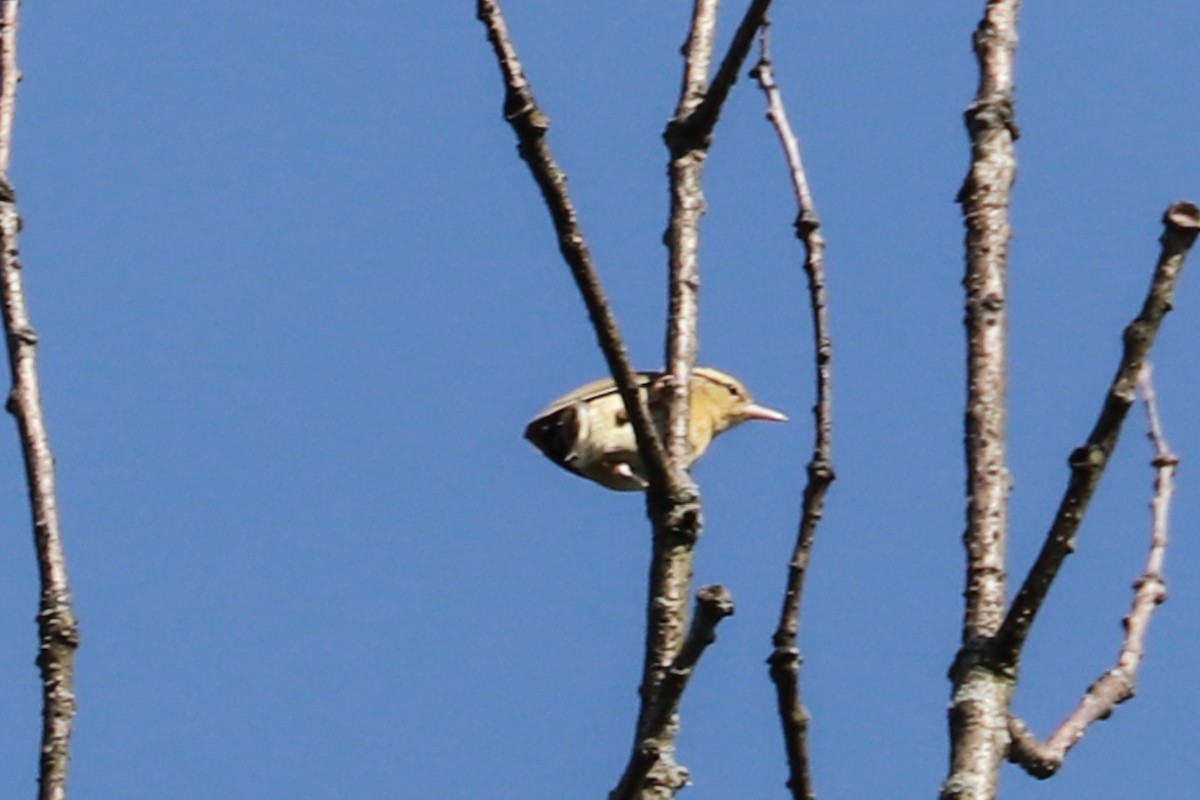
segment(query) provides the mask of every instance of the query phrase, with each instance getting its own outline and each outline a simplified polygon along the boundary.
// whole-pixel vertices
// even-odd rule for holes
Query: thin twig
[[[1035,777],[1044,778],[1051,776],[1060,768],[1067,754],[1083,737],[1092,724],[1109,717],[1119,705],[1134,696],[1138,672],[1144,654],[1146,633],[1154,612],[1167,598],[1163,569],[1168,541],[1169,513],[1179,459],[1171,450],[1163,433],[1148,362],[1139,371],[1138,380],[1147,413],[1148,437],[1154,445],[1155,493],[1151,503],[1152,519],[1150,547],[1145,569],[1135,584],[1131,611],[1124,621],[1125,636],[1114,667],[1098,678],[1089,688],[1074,711],[1045,742],[1038,741],[1022,720],[1012,717],[1008,723],[1013,742],[1009,758]]]
[[[557,234],[560,250],[570,269],[585,303],[601,349],[623,399],[637,438],[640,454],[650,484],[660,492],[671,494],[679,491],[667,469],[666,451],[653,423],[645,395],[637,390],[637,378],[568,193],[566,175],[557,164],[546,138],[550,124],[549,118],[538,106],[496,0],[478,0],[477,16],[485,25],[505,83],[504,115],[518,137],[518,151],[529,167],[547,205]]]
[[[43,800],[62,800],[66,797],[71,736],[76,706],[74,690],[74,661],[80,638],[78,622],[73,610],[56,497],[54,463],[42,407],[36,359],[37,336],[32,326],[23,287],[18,238],[21,225],[15,193],[7,178],[10,169],[17,83],[20,79],[16,53],[19,0],[4,0],[0,18],[0,267],[3,313],[12,384],[6,408],[17,420],[29,494],[40,582],[38,663],[43,687],[43,716],[39,770],[39,797]]]
[[[1160,239],[1161,250],[1149,290],[1139,314],[1125,329],[1122,356],[1098,418],[1085,444],[1074,451],[1070,458],[1071,476],[1053,523],[1037,559],[1023,583],[996,638],[993,659],[1001,668],[1015,667],[1034,620],[1064,560],[1074,549],[1079,528],[1087,508],[1117,443],[1124,420],[1135,398],[1138,375],[1149,354],[1164,316],[1172,309],[1174,291],[1189,251],[1200,231],[1200,207],[1190,202],[1180,202],[1168,207],[1163,217],[1164,231]]]
[[[951,671],[952,700],[949,712],[952,750],[950,772],[941,790],[942,800],[993,797],[1008,740],[1004,727],[1011,696],[1011,683],[981,664],[986,643],[999,627],[1005,609],[1005,544],[1010,477],[1006,461],[1007,323],[1007,286],[1011,192],[1015,175],[1014,66],[1019,0],[989,0],[974,36],[974,49],[980,67],[977,94],[964,116],[971,140],[971,164],[959,196],[966,229],[966,322],[968,351],[965,449],[967,470],[967,518],[964,538],[967,561],[961,647]]]
[[[805,246],[805,263],[813,334],[816,393],[813,455],[807,466],[807,482],[804,491],[799,528],[789,568],[779,623],[773,638],[774,649],[768,661],[777,696],[779,712],[788,759],[789,777],[787,784],[795,800],[815,799],[808,748],[809,714],[803,702],[800,681],[801,653],[798,642],[803,591],[818,525],[823,517],[825,495],[835,476],[832,451],[832,340],[829,320],[824,264],[825,240],[800,153],[799,141],[791,127],[769,55],[768,28],[764,23],[760,38],[761,58],[751,74],[758,82],[768,101],[767,119],[773,124],[784,151],[797,200],[796,234]]]

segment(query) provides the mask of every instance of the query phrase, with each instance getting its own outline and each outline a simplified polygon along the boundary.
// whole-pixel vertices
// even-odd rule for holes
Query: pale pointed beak
[[[759,420],[779,422],[784,422],[788,421],[788,417],[781,412],[767,407],[752,403],[744,407],[741,411],[740,415],[743,420]]]

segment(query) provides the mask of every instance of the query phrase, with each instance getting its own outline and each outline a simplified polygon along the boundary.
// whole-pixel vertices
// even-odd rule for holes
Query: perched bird
[[[611,489],[623,491],[644,490],[648,485],[633,429],[615,382],[611,378],[590,383],[556,400],[536,416],[526,427],[525,437],[553,462],[566,469]],[[781,412],[756,404],[740,381],[718,370],[707,367],[697,367],[692,370],[690,385],[690,438],[693,462],[705,452],[713,437],[748,420],[786,421],[787,417]],[[666,373],[644,372],[637,375],[641,391],[647,393],[649,407],[660,435],[666,436]]]

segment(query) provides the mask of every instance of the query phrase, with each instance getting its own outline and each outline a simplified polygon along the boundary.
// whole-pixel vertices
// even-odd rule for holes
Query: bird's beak
[[[752,403],[742,409],[740,415],[743,420],[759,420],[780,422],[784,422],[788,421],[788,417],[781,412],[767,407]]]

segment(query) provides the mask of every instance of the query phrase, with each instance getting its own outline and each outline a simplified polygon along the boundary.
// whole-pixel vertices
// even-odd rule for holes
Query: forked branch
[[[1189,202],[1178,202],[1169,207],[1163,215],[1164,230],[1160,239],[1161,249],[1150,287],[1139,314],[1125,329],[1120,361],[1096,422],[1086,442],[1071,454],[1069,482],[1041,551],[1015,598],[996,639],[993,658],[998,667],[1005,669],[1016,666],[1034,620],[1063,562],[1074,549],[1081,522],[1117,443],[1123,423],[1135,398],[1138,378],[1145,364],[1164,317],[1172,309],[1174,292],[1188,254],[1200,230],[1200,208]]]
[[[734,603],[731,595],[725,587],[713,585],[704,587],[697,592],[696,605],[689,631],[679,652],[664,678],[654,703],[646,708],[646,729],[652,731],[666,731],[672,739],[677,732],[677,713],[682,696],[705,649],[716,640],[716,630],[721,621],[734,613]],[[611,800],[627,800],[638,797],[651,770],[664,760],[663,746],[673,746],[673,742],[647,736],[640,740],[617,786],[610,794]]]
[[[689,436],[690,378],[698,350],[699,253],[700,225],[705,208],[703,174],[714,127],[727,94],[749,50],[743,31],[757,29],[768,2],[752,3],[717,77],[710,83],[719,0],[694,0],[692,17],[684,49],[683,79],[675,114],[664,135],[669,151],[669,220],[664,239],[667,245],[669,268],[666,362],[670,382],[667,405],[667,449],[672,472],[680,480],[671,487],[682,490],[664,497],[648,491],[649,514],[654,530],[643,675],[640,691],[641,705],[629,766],[650,762],[640,789],[623,779],[611,797],[673,798],[686,783],[689,774],[674,758],[678,721],[675,711],[663,716],[663,688],[684,646],[695,548],[703,526],[700,493],[684,467],[692,460]],[[625,769],[625,776],[642,770]]]
[[[718,0],[697,0],[685,52],[684,87],[667,136],[671,151],[671,215],[666,238],[670,253],[667,369],[669,380],[666,441],[658,436],[644,397],[637,391],[632,368],[567,191],[565,178],[545,141],[550,122],[536,102],[496,0],[478,0],[477,15],[484,24],[505,81],[505,116],[517,135],[519,152],[530,168],[551,213],[562,252],[581,291],[600,344],[631,418],[649,481],[647,503],[654,530],[645,656],[637,730],[629,764],[613,797],[671,797],[687,782],[687,771],[674,761],[678,700],[695,662],[682,666],[689,659],[698,658],[704,647],[691,647],[686,632],[692,571],[692,553],[702,525],[699,493],[686,468],[691,460],[688,434],[689,378],[697,354],[698,228],[703,210],[702,169],[716,118],[729,87],[711,93],[709,82]],[[735,72],[746,55],[736,56],[737,43],[725,61]],[[707,97],[706,123],[688,124]],[[719,621],[706,611],[697,615],[696,624]],[[700,609],[710,608],[703,595]]]
[[[1060,768],[1068,752],[1080,741],[1092,724],[1109,717],[1119,704],[1133,697],[1136,688],[1138,670],[1144,654],[1146,634],[1154,612],[1167,596],[1163,567],[1168,543],[1169,511],[1174,489],[1174,477],[1180,459],[1171,451],[1164,435],[1150,374],[1150,368],[1147,363],[1140,371],[1138,381],[1147,413],[1148,437],[1154,446],[1155,492],[1151,503],[1152,517],[1149,553],[1144,571],[1134,585],[1134,594],[1131,611],[1124,621],[1125,636],[1114,667],[1098,678],[1087,690],[1077,707],[1047,740],[1040,742],[1021,719],[1010,717],[1009,726],[1012,742],[1009,758],[1035,777],[1044,778],[1051,776]]]

